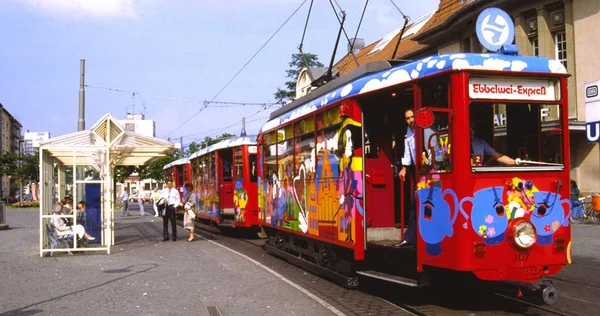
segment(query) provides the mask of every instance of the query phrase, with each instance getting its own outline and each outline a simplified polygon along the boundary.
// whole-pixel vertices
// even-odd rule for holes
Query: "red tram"
[[[257,193],[258,168],[257,155],[256,136],[245,136],[236,138],[224,140],[192,154],[189,158],[192,171],[192,181],[198,194],[197,221],[220,226],[239,227],[256,227],[260,226]]]
[[[378,278],[413,286],[421,286],[434,275],[454,274],[475,276],[478,280],[540,284],[541,278],[555,274],[570,261],[571,233],[569,223],[569,160],[567,72],[559,61],[544,58],[497,54],[456,53],[434,56],[393,66],[383,60],[358,69],[273,112],[258,136],[260,164],[259,201],[262,224],[270,237],[265,248],[269,251],[292,260],[302,260],[305,266],[354,285],[358,276]],[[404,152],[404,136],[407,129],[404,114],[406,108],[412,109],[416,117],[415,138],[416,181],[406,197],[400,193],[404,188],[394,167]],[[392,246],[400,241],[407,227],[411,196],[415,200],[417,247],[399,249]],[[473,148],[484,143],[510,158],[512,165],[501,165],[473,152]],[[557,290],[548,283],[542,283],[544,299],[551,304]]]
[[[164,177],[165,182],[168,181],[173,181],[173,187],[177,189],[180,195],[182,202],[186,193],[184,187],[185,183],[191,182],[191,172],[190,163],[188,158],[180,158],[168,164],[163,167]],[[179,214],[184,212],[178,209]]]

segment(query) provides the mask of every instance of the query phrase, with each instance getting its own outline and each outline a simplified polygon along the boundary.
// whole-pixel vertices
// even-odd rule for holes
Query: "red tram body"
[[[189,159],[192,171],[192,182],[198,195],[197,220],[203,222],[222,226],[241,227],[256,227],[260,226],[258,207],[257,179],[258,175],[256,136],[246,136],[224,140],[201,150],[191,155]]]
[[[189,159],[184,157],[176,160],[168,164],[163,167],[164,177],[164,181],[173,181],[173,187],[177,189],[180,195],[182,202],[186,193],[184,187],[185,183],[191,182],[191,169]],[[179,214],[184,211],[178,209]]]
[[[556,60],[523,56],[457,53],[448,55],[437,55],[397,65],[381,61],[360,68],[273,112],[258,136],[260,164],[258,195],[262,224],[270,236],[267,249],[273,252],[305,258],[313,268],[327,270],[338,276],[368,276],[421,285],[422,276],[432,271],[465,272],[487,281],[539,282],[541,278],[555,274],[570,261],[571,233],[569,223],[569,158],[567,76],[565,68]],[[413,109],[416,118],[415,139],[416,181],[411,189],[397,178],[395,166],[404,152],[405,108]],[[400,241],[407,226],[411,195],[415,200],[417,235],[416,251],[393,248],[393,244]],[[482,143],[476,137],[486,142],[498,152],[517,159],[518,165],[495,165],[472,151]],[[402,190],[411,192],[405,199]]]

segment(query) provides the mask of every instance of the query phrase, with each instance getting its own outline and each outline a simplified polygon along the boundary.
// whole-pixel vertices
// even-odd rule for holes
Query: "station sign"
[[[476,26],[476,34],[482,46],[491,51],[496,52],[503,46],[512,44],[514,37],[514,25],[509,15],[504,10],[492,7],[486,9],[481,12],[477,19]]]
[[[469,97],[472,99],[495,99],[518,100],[555,101],[560,100],[560,92],[558,80],[539,79],[487,77],[477,77],[473,76],[469,78]]]
[[[585,114],[586,116],[586,137],[588,142],[600,142],[600,92],[599,94],[600,81],[584,83],[584,87],[586,110]]]

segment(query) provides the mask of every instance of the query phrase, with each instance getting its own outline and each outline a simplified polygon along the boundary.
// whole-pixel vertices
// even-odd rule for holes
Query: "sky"
[[[273,95],[277,88],[283,88],[291,55],[298,52],[311,1],[297,0],[1,0],[0,8],[0,102],[23,126],[22,132],[48,132],[54,137],[76,132],[78,128],[80,59],[85,59],[85,127],[89,128],[107,112],[117,119],[125,119],[127,113],[144,113],[146,118],[155,120],[157,137],[187,144],[226,133],[240,134],[242,117],[246,117],[248,134],[256,134],[276,106],[266,105],[275,101]],[[339,28],[339,24],[329,0],[314,0],[302,51],[318,55],[320,61],[327,66],[330,62]],[[404,19],[390,0],[370,0],[357,36],[364,39],[367,45],[379,40],[387,33],[402,26]],[[345,28],[349,37],[354,37],[366,1],[356,0],[332,1],[338,12],[340,7],[347,14]],[[413,21],[437,8],[440,0],[393,0],[397,7]],[[343,35],[334,61],[347,54],[347,43]],[[238,105],[204,102],[210,101],[243,103]]]

